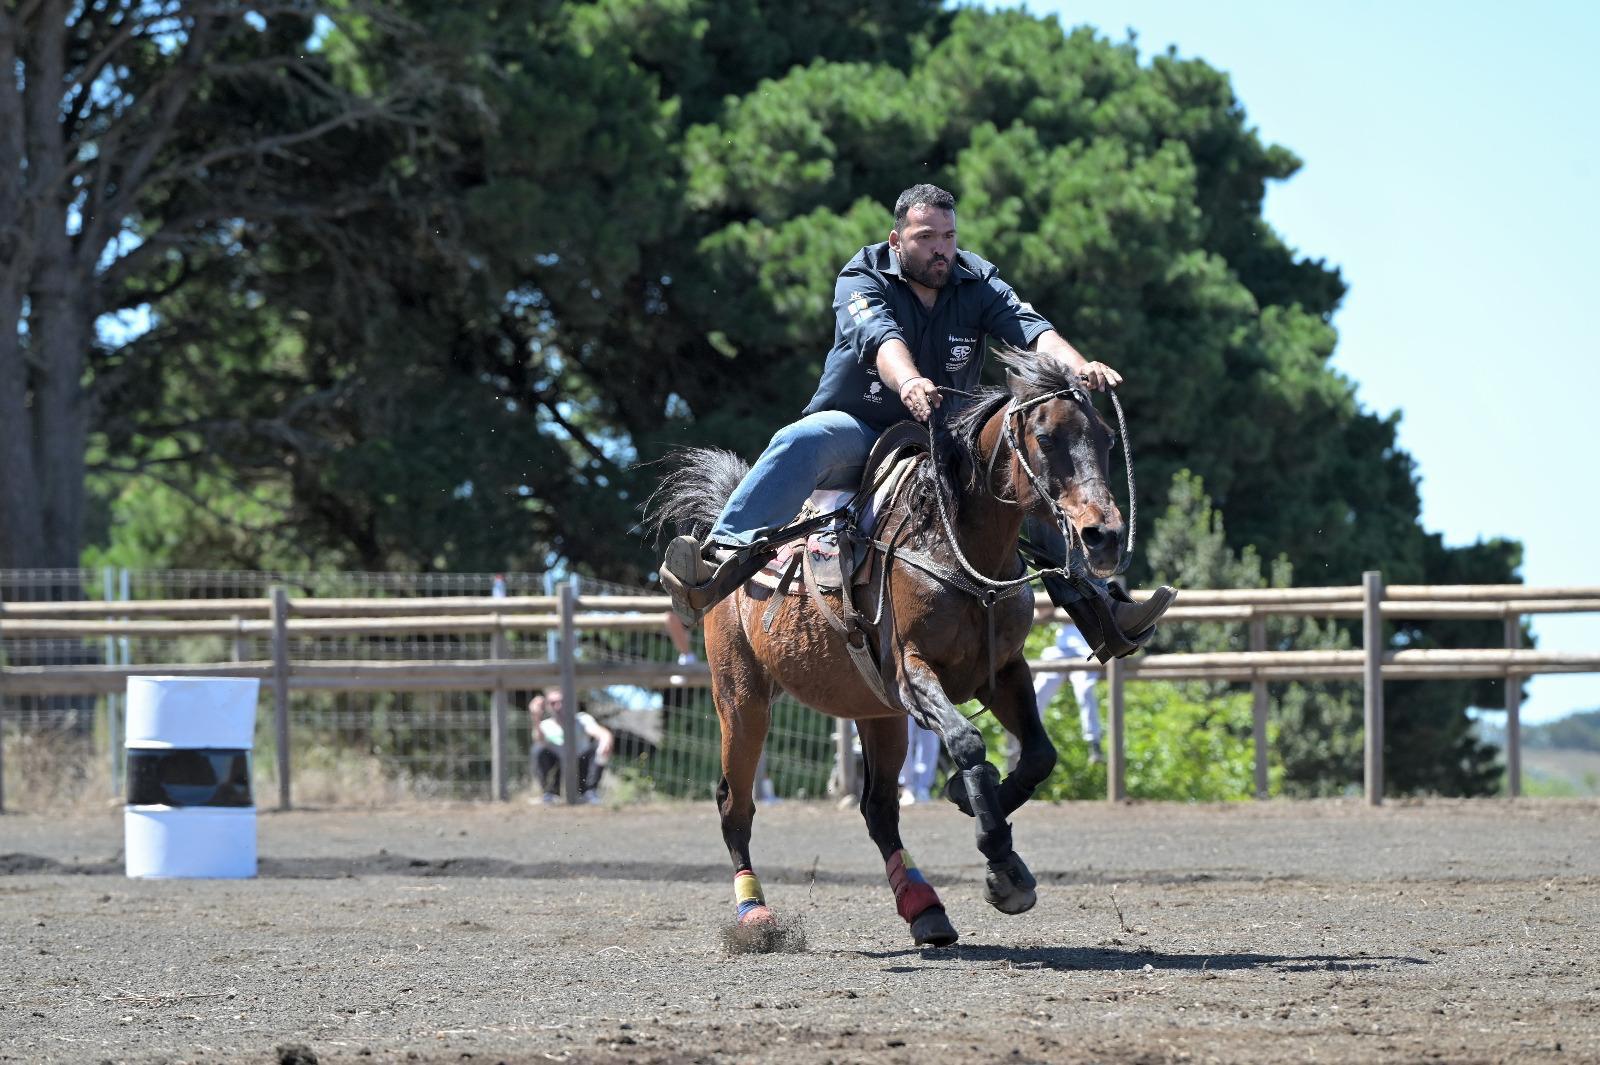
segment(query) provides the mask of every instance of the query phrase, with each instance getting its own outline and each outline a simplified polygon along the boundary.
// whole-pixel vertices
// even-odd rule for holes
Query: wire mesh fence
[[[290,771],[297,805],[372,804],[407,798],[487,799],[493,797],[492,692],[321,692],[295,691],[290,699]],[[107,618],[116,618],[119,601],[265,598],[280,584],[296,599],[554,595],[563,578],[543,573],[290,573],[189,570],[69,570],[0,571],[0,602],[105,601]],[[8,803],[13,808],[41,809],[113,800],[123,786],[125,699],[115,694],[0,697],[0,728]],[[720,778],[718,727],[708,688],[691,672],[657,689],[622,683],[580,691],[580,706],[614,734],[617,747],[600,792],[617,798],[705,798]],[[7,665],[188,664],[264,661],[272,657],[269,635],[43,639],[9,636],[0,627],[0,661]],[[774,705],[761,793],[774,797],[816,797],[825,793],[833,766],[835,723],[784,697]],[[497,651],[490,634],[293,634],[288,657],[295,662],[449,661],[490,659]],[[585,663],[696,662],[702,652],[697,635],[664,626],[656,631],[580,631],[577,655]],[[536,689],[507,692],[506,777],[509,795],[535,797],[549,784],[536,778],[529,706]],[[277,753],[269,696],[262,695],[253,763],[257,796],[277,794]],[[506,632],[499,653],[508,660],[558,661],[559,637],[554,633]],[[647,595],[649,590],[584,578],[569,578],[585,596]]]

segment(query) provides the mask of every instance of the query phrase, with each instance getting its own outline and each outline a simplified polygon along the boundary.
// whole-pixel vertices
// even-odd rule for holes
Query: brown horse
[[[1033,597],[1017,547],[1024,520],[1031,515],[1061,529],[1095,575],[1110,576],[1120,559],[1123,523],[1105,477],[1113,436],[1076,377],[1053,360],[1008,352],[1009,388],[986,390],[947,422],[949,455],[923,458],[879,517],[875,537],[895,550],[873,550],[871,590],[885,579],[883,607],[869,633],[887,701],[854,669],[844,641],[807,595],[786,596],[766,627],[769,590],[748,583],[713,608],[704,618],[706,651],[721,730],[722,778],[717,791],[722,830],[734,867],[739,922],[777,929],[753,871],[750,855],[754,777],[770,721],[770,706],[780,689],[825,715],[857,721],[865,765],[861,811],[884,860],[898,909],[918,944],[947,945],[958,938],[938,897],[904,849],[899,832],[898,775],[906,754],[905,714],[940,735],[956,766],[946,796],[976,820],[977,845],[987,860],[987,900],[1003,913],[1018,914],[1034,906],[1036,881],[1014,849],[1007,816],[1024,803],[1051,772],[1058,756],[1041,722],[1022,648],[1033,618]],[[695,448],[685,452],[652,501],[652,521],[703,537],[747,467],[729,452]],[[957,706],[976,697],[1020,743],[1020,759],[1004,781],[988,761],[983,737]]]

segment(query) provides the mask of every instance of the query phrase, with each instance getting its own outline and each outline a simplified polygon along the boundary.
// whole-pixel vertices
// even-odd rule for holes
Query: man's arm
[[[614,735],[612,731],[591,718],[584,723],[587,734],[596,741],[598,756],[608,761],[614,747]]]
[[[902,402],[919,421],[926,421],[931,414],[931,410],[939,406],[942,399],[932,381],[920,373],[906,344],[898,338],[885,339],[878,349],[875,364],[881,380],[898,393]]]
[[[1053,329],[1049,329],[1035,340],[1033,349],[1042,356],[1055,358],[1086,379],[1092,389],[1115,388],[1123,382],[1123,376],[1105,363],[1085,359],[1066,339]]]
[[[1043,317],[1027,303],[996,273],[986,279],[988,301],[984,309],[983,329],[1013,347],[1026,348],[1046,357],[1057,359],[1069,369],[1086,379],[1091,388],[1117,387],[1123,380],[1121,375],[1106,364],[1086,359]]]

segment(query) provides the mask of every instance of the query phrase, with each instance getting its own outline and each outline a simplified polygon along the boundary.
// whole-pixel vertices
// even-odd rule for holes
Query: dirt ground
[[[754,852],[770,903],[808,942],[804,953],[727,956],[719,934],[732,915],[731,873],[710,804],[629,808],[438,805],[260,815],[261,878],[251,881],[129,881],[121,875],[121,810],[83,818],[0,816],[0,1061],[11,1062],[633,1062],[1238,1062],[1297,1061],[1600,1062],[1600,802],[1397,802],[1375,811],[1353,803],[1185,806],[1080,804],[1028,807],[1016,817],[1016,842],[1041,882],[1038,907],[1014,918],[988,908],[970,822],[946,805],[906,810],[906,842],[940,892],[963,939],[949,950],[913,948],[857,812],[794,802],[760,809]]]

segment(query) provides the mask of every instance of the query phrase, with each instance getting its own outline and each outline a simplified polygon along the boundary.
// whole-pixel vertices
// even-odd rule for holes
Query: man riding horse
[[[794,519],[814,489],[855,489],[872,445],[887,428],[909,417],[926,423],[949,395],[971,394],[979,383],[987,337],[1061,362],[1095,390],[1118,386],[1123,376],[1103,362],[1087,360],[1000,277],[995,266],[956,245],[956,202],[951,194],[931,184],[918,184],[899,194],[888,241],[863,247],[841,270],[835,289],[835,338],[818,388],[800,420],[780,429],[724,506],[706,542],[682,535],[669,542],[660,574],[678,615],[691,624],[760,569],[781,542],[782,528]],[[1071,615],[1101,661],[1130,654],[1145,644],[1176,594],[1165,586],[1140,605],[1103,580],[1048,572],[1042,579],[1053,602]],[[1064,565],[1068,548],[1059,530],[1044,522],[1030,522],[1026,532],[1036,555],[1052,567]],[[1087,547],[1116,532],[1093,524],[1080,531]]]

